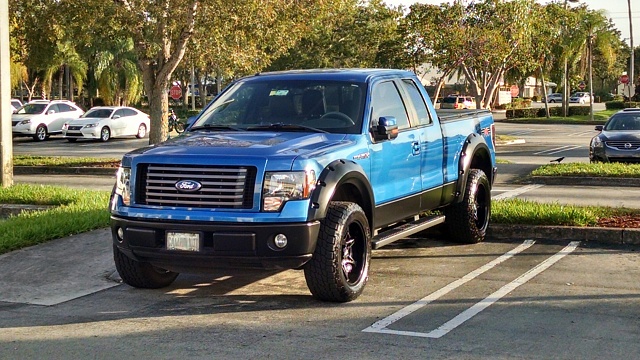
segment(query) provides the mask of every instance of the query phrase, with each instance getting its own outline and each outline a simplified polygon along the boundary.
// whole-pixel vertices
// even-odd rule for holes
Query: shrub
[[[590,113],[590,106],[573,106],[569,107],[568,115],[570,116],[577,115],[589,115]]]
[[[540,109],[534,108],[524,108],[522,109],[508,109],[506,112],[506,118],[533,118],[538,116],[538,110]]]
[[[606,101],[605,104],[607,110],[618,109],[622,109],[625,107],[625,103],[622,101]]]
[[[550,116],[555,117],[561,116],[563,115],[562,111],[562,107],[549,107],[549,112]],[[538,117],[546,117],[546,115],[545,108],[539,108],[537,114]]]

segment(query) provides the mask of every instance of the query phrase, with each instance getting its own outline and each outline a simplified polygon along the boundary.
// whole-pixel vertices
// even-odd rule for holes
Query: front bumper
[[[124,254],[135,260],[147,262],[159,267],[176,272],[195,273],[207,272],[219,268],[239,268],[288,269],[299,268],[310,260],[316,245],[320,225],[318,221],[306,223],[271,224],[259,223],[221,223],[187,222],[143,221],[111,215],[111,225],[113,242]],[[197,232],[201,234],[201,250],[196,252],[189,251],[167,250],[166,243],[167,231]],[[274,244],[274,239],[277,234],[284,234],[289,240],[285,249],[278,249]],[[123,230],[123,238],[118,237],[118,228]]]
[[[591,147],[589,157],[592,162],[613,162],[636,163],[640,163],[640,150],[621,150],[617,149],[607,146],[601,147]]]
[[[62,131],[63,138],[89,139],[99,139],[100,137],[100,130],[98,129],[93,128],[91,129],[83,129],[79,131],[75,131],[65,130]]]

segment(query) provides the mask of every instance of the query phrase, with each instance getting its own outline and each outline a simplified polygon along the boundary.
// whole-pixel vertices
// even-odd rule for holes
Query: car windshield
[[[113,113],[113,109],[93,109],[88,111],[80,117],[87,118],[110,118],[112,111]]]
[[[323,131],[334,133],[360,133],[362,130],[364,103],[366,84],[346,81],[294,80],[274,80],[253,78],[249,80],[242,80],[234,84],[211,104],[204,111],[189,130],[196,131],[236,131],[240,130],[259,131]]]
[[[640,114],[618,114],[620,115],[615,115],[609,120],[605,126],[604,130],[609,131],[636,131],[640,130]]]
[[[445,103],[456,103],[456,99],[458,98],[455,97],[445,97],[442,102]]]
[[[42,114],[47,106],[47,104],[27,104],[20,108],[17,112],[17,114]]]

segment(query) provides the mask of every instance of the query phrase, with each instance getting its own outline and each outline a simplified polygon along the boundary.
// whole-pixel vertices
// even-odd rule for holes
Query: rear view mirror
[[[595,128],[596,131],[600,131],[600,133],[603,129],[603,125],[596,125]]]
[[[375,129],[374,134],[374,139],[378,141],[381,140],[390,140],[395,139],[398,135],[398,128],[396,118],[392,116],[383,116],[379,118],[378,124]]]

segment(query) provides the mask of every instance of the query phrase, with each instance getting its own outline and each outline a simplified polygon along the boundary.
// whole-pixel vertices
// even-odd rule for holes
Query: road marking
[[[514,290],[521,285],[527,282],[545,270],[576,249],[580,242],[576,241],[572,242],[560,251],[520,276],[510,283],[504,286],[487,297],[431,332],[426,333],[410,331],[395,330],[387,329],[388,326],[404,317],[421,308],[500,263],[510,258],[534,244],[535,242],[531,240],[527,240],[516,248],[497,259],[470,273],[411,305],[395,313],[390,316],[375,323],[369,327],[363,330],[363,332],[370,332],[409,336],[428,338],[440,338],[476,315]]]
[[[557,148],[550,149],[534,153],[534,155],[551,155],[556,154],[561,152],[574,150],[583,147],[580,145],[566,145],[561,147]]]
[[[559,252],[544,261],[528,271],[510,283],[504,286],[487,297],[461,313],[438,328],[424,335],[430,338],[439,338],[445,335],[449,332],[473,317],[517,288],[530,280],[545,270],[576,249],[580,242],[575,240],[568,245]]]
[[[409,335],[414,333],[412,332],[391,330],[386,327],[407,316],[432,302],[470,281],[501,263],[532,246],[536,242],[532,240],[525,240],[522,244],[499,257],[442,288],[419,300],[408,306],[385,318],[378,321],[366,329],[362,330],[364,332],[370,332]],[[415,333],[420,335],[412,335],[415,336],[423,336],[423,333]]]
[[[573,133],[566,135],[569,137],[581,137],[587,135],[593,136],[594,132],[595,133],[597,132],[593,130],[588,130],[590,131],[585,131]]]
[[[511,198],[515,197],[531,190],[533,190],[541,187],[545,185],[542,184],[530,184],[532,185],[528,185],[511,190],[509,190],[500,194],[493,196],[492,195],[492,200],[499,200]]]

